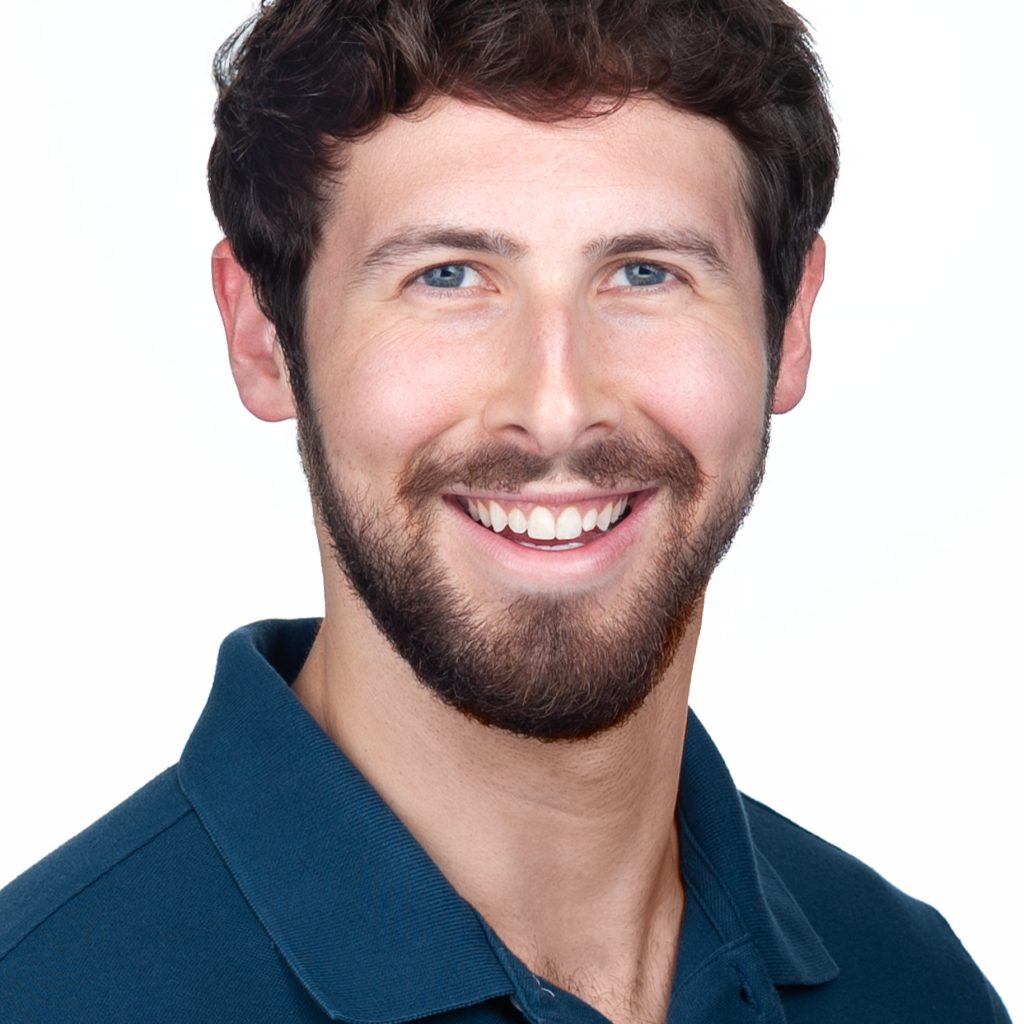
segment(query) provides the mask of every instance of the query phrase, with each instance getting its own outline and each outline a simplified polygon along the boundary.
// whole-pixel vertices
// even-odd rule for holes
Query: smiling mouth
[[[499,501],[492,499],[455,496],[456,505],[481,527],[505,539],[524,547],[554,552],[578,549],[603,537],[628,517],[639,494],[629,494],[616,497],[585,501],[562,507]]]

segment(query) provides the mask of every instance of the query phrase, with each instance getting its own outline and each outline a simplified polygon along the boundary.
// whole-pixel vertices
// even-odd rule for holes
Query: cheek
[[[760,453],[767,389],[767,362],[763,348],[746,333],[740,338],[706,329],[651,340],[646,357],[635,364],[633,390],[640,398],[643,414],[689,448],[704,471],[716,477],[739,478]]]
[[[465,412],[467,382],[481,379],[480,367],[465,358],[454,359],[454,347],[426,337],[421,325],[389,326],[386,332],[370,329],[335,334],[335,342],[322,348],[328,354],[309,369],[329,451],[336,464],[355,477],[389,471],[397,474],[415,453],[459,423]],[[350,336],[359,334],[362,340],[354,346]]]
[[[353,317],[344,331],[338,325],[320,333],[310,352],[311,378],[331,459],[352,480],[399,473],[423,447],[448,438],[455,448],[480,440],[475,433],[492,388],[509,356],[494,340],[501,334],[496,323],[470,319],[463,323],[427,324],[420,319],[374,324],[371,317],[358,324]],[[689,447],[704,471],[717,478],[740,479],[760,451],[768,366],[763,348],[750,331],[696,319],[630,331],[628,338],[613,326],[599,333],[586,355],[601,387],[611,389],[637,416],[633,429],[643,430],[652,423]]]

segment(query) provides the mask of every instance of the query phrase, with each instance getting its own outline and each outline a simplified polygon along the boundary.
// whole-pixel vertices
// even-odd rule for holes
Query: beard
[[[558,460],[539,456],[514,446],[489,443],[458,457],[422,452],[399,478],[392,509],[404,512],[403,524],[387,523],[370,504],[346,493],[332,472],[316,414],[308,405],[298,411],[299,446],[315,509],[326,529],[338,565],[394,650],[408,663],[421,683],[445,703],[477,721],[518,735],[546,740],[582,740],[618,726],[637,711],[662,677],[701,601],[713,571],[728,548],[750,506],[763,474],[768,440],[767,416],[757,460],[740,486],[722,493],[698,523],[698,511],[708,483],[688,449],[669,437],[645,440],[622,437],[600,441]],[[612,609],[603,607],[601,591],[564,595],[522,594],[496,613],[486,614],[460,587],[430,541],[433,523],[442,511],[440,496],[457,484],[467,491],[514,493],[529,482],[552,478],[556,469],[610,492],[636,481],[658,484],[672,504],[668,525],[652,560]]]

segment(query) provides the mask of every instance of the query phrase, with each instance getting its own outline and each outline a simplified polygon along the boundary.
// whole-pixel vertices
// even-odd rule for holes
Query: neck
[[[299,698],[415,836],[451,882],[533,972],[578,994],[615,1021],[665,1019],[683,906],[675,812],[691,668],[700,620],[696,614],[668,670],[642,708],[619,727],[585,741],[547,742],[523,738],[481,725],[435,699],[412,675],[405,663],[365,631],[376,631],[365,614],[349,608],[342,627],[332,617],[329,613],[294,689]]]

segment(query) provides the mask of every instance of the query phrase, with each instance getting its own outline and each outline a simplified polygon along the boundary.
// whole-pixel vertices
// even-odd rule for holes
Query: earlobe
[[[247,409],[259,418],[268,421],[278,421],[295,417],[295,409],[284,358],[274,327],[260,308],[254,296],[249,276],[236,260],[228,242],[225,238],[215,248],[212,255],[212,281],[227,340],[230,364],[240,398]]]
[[[818,234],[805,257],[803,272],[795,301],[784,328],[780,366],[773,397],[773,413],[787,413],[798,404],[805,391],[811,355],[810,321],[813,305],[824,277],[825,255],[825,242]]]

